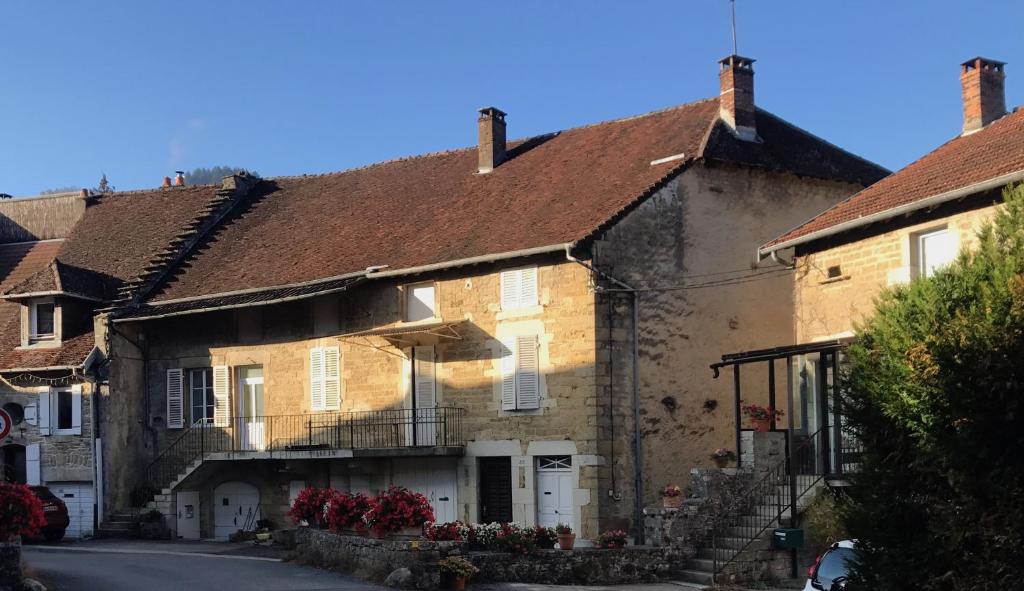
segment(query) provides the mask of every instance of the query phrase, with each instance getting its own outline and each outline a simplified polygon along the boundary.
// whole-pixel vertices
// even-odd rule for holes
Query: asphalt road
[[[42,581],[52,591],[231,591],[235,590],[284,591],[380,591],[384,589],[348,576],[289,563],[267,560],[226,556],[213,556],[201,554],[139,553],[110,551],[94,552],[66,549],[45,549],[38,547],[24,546],[23,556],[30,575]]]

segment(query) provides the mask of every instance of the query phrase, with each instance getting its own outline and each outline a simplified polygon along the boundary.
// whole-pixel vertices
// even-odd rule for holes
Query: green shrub
[[[1024,577],[1024,501],[1024,367],[1024,188],[1018,186],[1004,192],[1006,204],[978,236],[978,246],[946,269],[880,295],[874,317],[858,330],[858,341],[849,348],[849,370],[843,381],[847,415],[865,448],[846,520],[850,535],[860,541],[863,554],[853,582],[866,589],[976,590],[1017,588]]]

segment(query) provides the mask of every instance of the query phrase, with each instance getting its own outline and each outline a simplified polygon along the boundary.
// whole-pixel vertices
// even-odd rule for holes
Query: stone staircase
[[[118,511],[106,514],[104,519],[95,533],[96,538],[113,538],[130,539],[139,537],[138,514],[132,511]]]

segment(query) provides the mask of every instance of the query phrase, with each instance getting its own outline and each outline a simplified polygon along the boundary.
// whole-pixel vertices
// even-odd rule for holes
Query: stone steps
[[[712,572],[707,571],[691,570],[687,569],[678,572],[676,576],[678,580],[688,583],[692,583],[704,585],[712,585],[714,581],[714,576]]]

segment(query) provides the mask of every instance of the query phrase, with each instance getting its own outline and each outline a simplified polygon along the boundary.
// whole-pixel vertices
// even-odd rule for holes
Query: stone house
[[[805,211],[825,209],[880,178],[887,172],[753,106],[753,60],[732,55],[720,62],[720,96],[656,112],[507,142],[505,113],[493,107],[479,111],[478,146],[386,162],[337,173],[272,179],[228,176],[223,187],[169,188],[156,192],[164,199],[206,190],[217,196],[133,277],[119,268],[122,301],[95,318],[110,361],[103,395],[112,408],[105,423],[106,508],[121,509],[148,492],[180,537],[224,537],[265,517],[281,525],[290,499],[307,484],[370,492],[398,483],[428,495],[440,520],[568,522],[586,539],[609,527],[638,525],[641,506],[656,502],[658,486],[686,480],[692,467],[710,463],[708,451],[728,442],[733,418],[715,407],[730,394],[706,372],[710,352],[792,339],[792,272],[782,268],[754,269],[752,247],[800,221]]]
[[[70,523],[66,534],[75,538],[92,534],[95,523],[96,476],[95,469],[95,434],[89,373],[91,362],[95,359],[91,317],[77,314],[83,302],[48,289],[12,295],[11,291],[38,274],[53,273],[55,257],[85,209],[85,200],[77,194],[51,196],[0,202],[0,380],[0,406],[12,424],[9,434],[0,441],[4,481],[47,486],[68,505]]]

